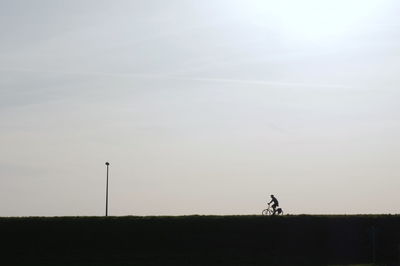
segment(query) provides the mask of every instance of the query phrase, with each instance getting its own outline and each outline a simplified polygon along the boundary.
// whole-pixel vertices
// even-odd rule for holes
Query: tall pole
[[[110,166],[109,162],[106,162],[105,164],[107,168],[106,183],[106,208],[105,215],[107,218],[108,214],[108,187],[109,171],[109,164]]]

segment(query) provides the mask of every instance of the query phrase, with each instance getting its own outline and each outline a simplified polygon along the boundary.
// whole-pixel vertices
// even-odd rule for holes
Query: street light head
[[[104,164],[108,166],[108,165],[111,163],[107,162]]]

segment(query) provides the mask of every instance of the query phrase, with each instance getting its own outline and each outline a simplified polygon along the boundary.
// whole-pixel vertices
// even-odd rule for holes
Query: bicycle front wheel
[[[262,215],[272,215],[272,211],[269,209],[265,209],[262,211]]]

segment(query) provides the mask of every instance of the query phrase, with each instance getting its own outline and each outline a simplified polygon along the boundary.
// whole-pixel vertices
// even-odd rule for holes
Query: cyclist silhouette
[[[279,207],[279,203],[275,196],[274,195],[270,195],[271,199],[271,200],[268,204],[269,206],[272,202],[273,203],[271,207],[273,208],[273,214],[271,215],[275,215],[276,211],[276,208]]]

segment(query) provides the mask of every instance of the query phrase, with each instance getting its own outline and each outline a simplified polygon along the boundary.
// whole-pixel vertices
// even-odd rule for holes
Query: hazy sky
[[[144,0],[140,1],[58,0],[0,0],[0,216],[61,215],[104,215],[106,161],[110,161],[110,215],[248,214],[259,214],[270,194],[275,193],[286,213],[400,213],[400,103],[400,4],[395,1],[341,0],[330,1],[312,0],[275,1],[227,0]]]

